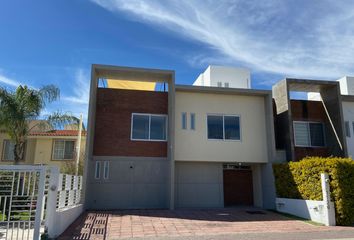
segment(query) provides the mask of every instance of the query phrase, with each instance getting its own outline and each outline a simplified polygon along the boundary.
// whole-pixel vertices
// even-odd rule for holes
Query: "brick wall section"
[[[97,92],[96,118],[93,151],[93,155],[98,156],[126,156],[149,157],[167,157],[167,142],[134,141],[130,141],[131,127],[131,117],[132,113],[141,113],[164,114],[168,114],[168,93],[164,92],[141,91],[99,88]]]
[[[306,121],[323,122],[325,125],[325,132],[329,132],[327,131],[330,130],[330,124],[321,101],[316,101],[292,100],[291,101],[291,105],[292,117],[293,121]],[[327,147],[295,147],[295,160],[297,161],[307,156],[321,156],[326,157],[331,155]]]

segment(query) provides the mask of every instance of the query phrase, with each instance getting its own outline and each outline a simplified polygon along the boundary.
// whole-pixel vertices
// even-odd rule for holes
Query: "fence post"
[[[321,173],[321,181],[323,201],[324,206],[325,220],[325,225],[328,226],[334,226],[336,225],[335,218],[335,214],[334,205],[331,201],[330,192],[329,177],[327,173]]]
[[[55,234],[56,209],[57,201],[57,192],[59,181],[59,175],[60,175],[58,167],[53,166],[51,167],[49,185],[47,202],[46,213],[45,223],[45,227],[50,238],[56,237]]]
[[[39,170],[40,176],[38,184],[38,193],[36,205],[35,221],[34,226],[33,239],[37,240],[40,239],[40,230],[42,217],[42,213],[44,201],[45,185],[46,174],[47,168],[44,166]]]

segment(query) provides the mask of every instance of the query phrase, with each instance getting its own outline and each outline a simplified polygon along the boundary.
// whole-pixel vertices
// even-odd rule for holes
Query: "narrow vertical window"
[[[103,175],[104,179],[108,179],[109,177],[109,161],[104,161],[103,171]]]
[[[186,112],[182,112],[182,120],[181,118],[182,122],[182,129],[187,129],[187,113]]]
[[[191,130],[195,130],[195,113],[190,113],[190,128]]]
[[[225,82],[224,85],[225,88],[229,88],[229,83],[227,82]]]
[[[100,168],[101,162],[100,161],[96,161],[95,172],[95,179],[100,179]]]
[[[222,82],[217,82],[217,87],[222,87]]]
[[[353,132],[354,135],[354,122],[352,122]]]
[[[351,137],[350,130],[350,128],[349,121],[345,121],[345,127],[346,133],[346,137]]]

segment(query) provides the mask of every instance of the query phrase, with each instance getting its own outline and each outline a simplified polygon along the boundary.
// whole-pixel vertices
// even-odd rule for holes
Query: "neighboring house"
[[[271,166],[275,150],[271,91],[254,90],[250,89],[250,78],[232,79],[219,75],[217,80],[211,75],[211,82],[219,81],[230,83],[226,88],[208,87],[208,83],[199,83],[205,86],[190,86],[174,85],[174,71],[122,67],[99,65],[93,65],[91,85],[88,124],[87,158],[85,174],[86,190],[86,209],[121,209],[194,207],[219,207],[239,205],[252,205],[269,208],[274,206],[275,193],[272,179]],[[234,82],[243,86],[237,89],[232,87]],[[157,83],[151,88],[147,89],[147,83]],[[112,84],[112,81],[123,82],[125,84]],[[141,85],[140,90],[137,83]]]
[[[285,150],[287,161],[297,161],[307,156],[337,156],[342,157],[347,156],[347,150],[343,124],[342,101],[339,83],[335,81],[328,81],[297,79],[292,79],[288,78],[277,83],[273,86],[274,110],[274,115],[276,139],[276,148],[280,150]],[[312,101],[306,100],[298,100],[292,99],[291,94],[295,92],[310,93],[318,93],[309,95]],[[321,102],[317,98],[319,93],[321,97]]]
[[[349,77],[347,76],[337,80],[339,82],[340,86],[342,101],[344,124],[346,139],[348,154],[349,157],[353,158],[354,156],[354,77]]]
[[[212,65],[207,68],[203,73],[201,73],[193,84],[195,86],[221,87],[230,88],[246,88],[251,89],[251,77],[249,69],[232,67],[218,66]]]
[[[44,130],[34,127],[27,138],[25,149],[25,153],[23,161],[20,161],[20,164],[38,164],[55,165],[60,168],[69,162],[75,163],[76,157],[76,151],[78,130]],[[13,151],[14,145],[7,134],[3,130],[0,134],[0,153],[1,159],[0,164],[13,164],[14,156]],[[86,132],[83,130],[82,135],[81,150],[80,159],[83,160],[85,152],[85,138]]]

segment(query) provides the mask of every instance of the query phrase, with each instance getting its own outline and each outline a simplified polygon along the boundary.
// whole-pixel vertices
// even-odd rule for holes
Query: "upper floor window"
[[[241,140],[240,125],[240,118],[239,116],[229,115],[208,115],[207,117],[208,139],[232,140]]]
[[[222,87],[222,82],[217,82],[217,87]]]
[[[132,118],[131,139],[134,140],[159,141],[167,141],[167,116],[165,115],[148,114],[144,114],[132,113]]]
[[[345,125],[346,137],[351,137],[350,130],[350,126],[349,121],[345,121]]]
[[[13,141],[9,140],[4,140],[3,143],[3,160],[12,161],[15,159],[14,156],[14,151],[15,145]]]
[[[190,113],[190,128],[191,130],[195,130],[195,113]]]
[[[52,159],[55,160],[71,160],[74,158],[75,142],[74,140],[54,140],[53,153]]]
[[[294,134],[295,144],[296,146],[309,147],[321,147],[325,146],[324,127],[323,123],[315,122],[303,122],[297,121],[293,123],[294,125]]]
[[[182,112],[182,116],[181,114],[182,118],[182,129],[187,129],[187,113],[186,112]]]
[[[225,88],[229,88],[229,83],[227,82],[225,82],[224,85]]]

